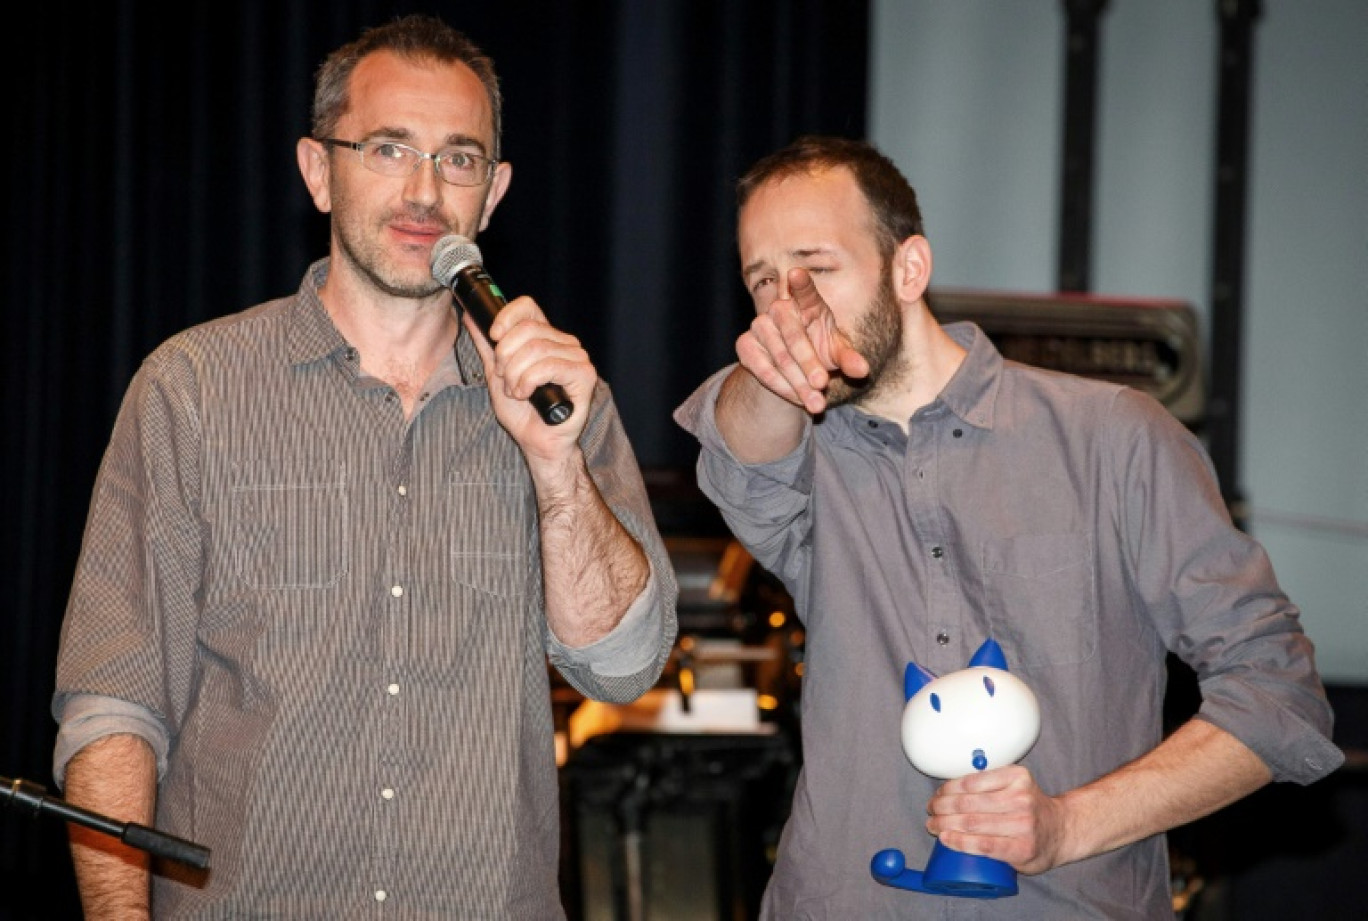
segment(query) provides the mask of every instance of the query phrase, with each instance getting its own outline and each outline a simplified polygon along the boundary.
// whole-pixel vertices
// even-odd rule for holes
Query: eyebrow
[[[410,143],[413,139],[413,133],[410,129],[391,126],[382,126],[365,134],[363,140],[370,140],[383,137],[399,142]],[[463,133],[453,133],[446,137],[442,146],[444,150],[453,147],[464,147],[473,148],[481,154],[487,156],[488,151],[484,143],[478,138]]]
[[[809,247],[803,247],[786,251],[787,255],[802,260],[813,256],[824,255],[836,255],[838,251],[833,247],[825,245],[817,245]],[[758,259],[742,267],[742,279],[747,279],[756,272],[768,265],[767,259]]]

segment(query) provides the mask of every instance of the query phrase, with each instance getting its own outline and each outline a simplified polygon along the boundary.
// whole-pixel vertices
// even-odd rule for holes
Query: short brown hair
[[[500,156],[502,117],[502,103],[499,83],[492,60],[466,36],[436,17],[422,14],[412,14],[364,31],[359,38],[331,53],[317,70],[312,115],[313,138],[320,139],[331,137],[338,121],[349,105],[348,86],[350,77],[362,58],[377,52],[388,51],[409,59],[429,60],[441,63],[462,62],[475,73],[486,89],[491,107],[494,149],[491,155],[496,159]]]
[[[889,257],[899,243],[910,236],[925,234],[915,191],[892,161],[868,142],[832,136],[806,135],[757,161],[737,183],[738,208],[743,207],[755,191],[764,183],[803,173],[808,173],[844,166],[852,173],[874,216],[874,229],[881,253]]]

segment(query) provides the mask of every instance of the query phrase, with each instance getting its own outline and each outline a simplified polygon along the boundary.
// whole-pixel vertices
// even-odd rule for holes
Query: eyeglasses
[[[459,186],[479,186],[489,179],[498,161],[476,154],[458,150],[435,154],[427,153],[407,145],[391,141],[378,140],[355,142],[329,138],[319,142],[332,147],[344,147],[357,151],[362,165],[380,175],[397,178],[411,176],[425,159],[432,161],[435,173],[445,182]]]

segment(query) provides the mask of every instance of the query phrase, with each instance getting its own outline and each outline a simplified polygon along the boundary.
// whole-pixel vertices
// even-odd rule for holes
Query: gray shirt
[[[63,632],[53,709],[62,726],[54,762],[59,782],[71,753],[107,731],[135,732],[154,746],[161,771],[156,825],[212,850],[212,871],[204,888],[157,878],[153,901],[157,917],[334,919],[353,918],[558,918],[558,800],[547,656],[575,687],[593,698],[628,701],[654,685],[675,636],[675,580],[607,385],[599,383],[580,444],[604,500],[651,559],[650,583],[613,634],[582,650],[565,648],[549,631],[544,616],[537,508],[529,475],[517,446],[493,417],[478,355],[464,333],[408,421],[392,388],[360,372],[357,355],[332,325],[317,295],[328,263],[311,266],[297,295],[190,329],[168,340],[145,361],[129,388],[100,471]]]
[[[899,741],[904,666],[912,660],[938,675],[962,668],[987,636],[1002,644],[1010,670],[1033,688],[1042,709],[1042,735],[1023,761],[1049,795],[1074,789],[1153,749],[1161,740],[1167,649],[1196,669],[1203,697],[1199,716],[1237,736],[1266,762],[1276,779],[1308,783],[1334,770],[1344,757],[1330,741],[1331,715],[1296,608],[1281,592],[1261,546],[1232,526],[1201,443],[1152,398],[1125,387],[1048,372],[1004,360],[977,326],[958,323],[946,328],[970,353],[938,398],[913,414],[908,431],[847,405],[824,414],[790,457],[747,467],[729,454],[712,415],[724,368],[678,409],[675,419],[700,440],[699,480],[742,544],[787,586],[807,630],[801,708],[803,767],[765,901],[764,918],[791,921],[902,918],[1138,919],[1171,916],[1168,858],[1163,835],[1019,881],[1019,895],[998,900],[960,899],[885,888],[870,877],[870,858],[885,848],[901,848],[911,869],[924,868],[933,840],[924,828],[926,804],[938,783],[910,766]]]

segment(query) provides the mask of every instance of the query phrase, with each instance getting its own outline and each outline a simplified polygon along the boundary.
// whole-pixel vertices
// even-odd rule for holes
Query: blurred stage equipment
[[[1034,295],[987,291],[940,289],[930,292],[932,313],[943,323],[969,319],[979,325],[1006,358],[1039,367],[1130,385],[1155,397],[1181,421],[1195,429],[1205,416],[1206,405],[1200,340],[1195,313],[1190,304],[1176,300],[1105,297],[1080,293]]]
[[[678,606],[680,637],[660,683],[632,704],[618,705],[585,700],[568,687],[555,687],[558,731],[563,739],[562,784],[565,834],[561,884],[571,921],[737,921],[756,916],[797,772],[796,707],[801,674],[803,633],[786,592],[729,535],[714,507],[698,492],[692,468],[645,470],[654,510],[681,588]]]

